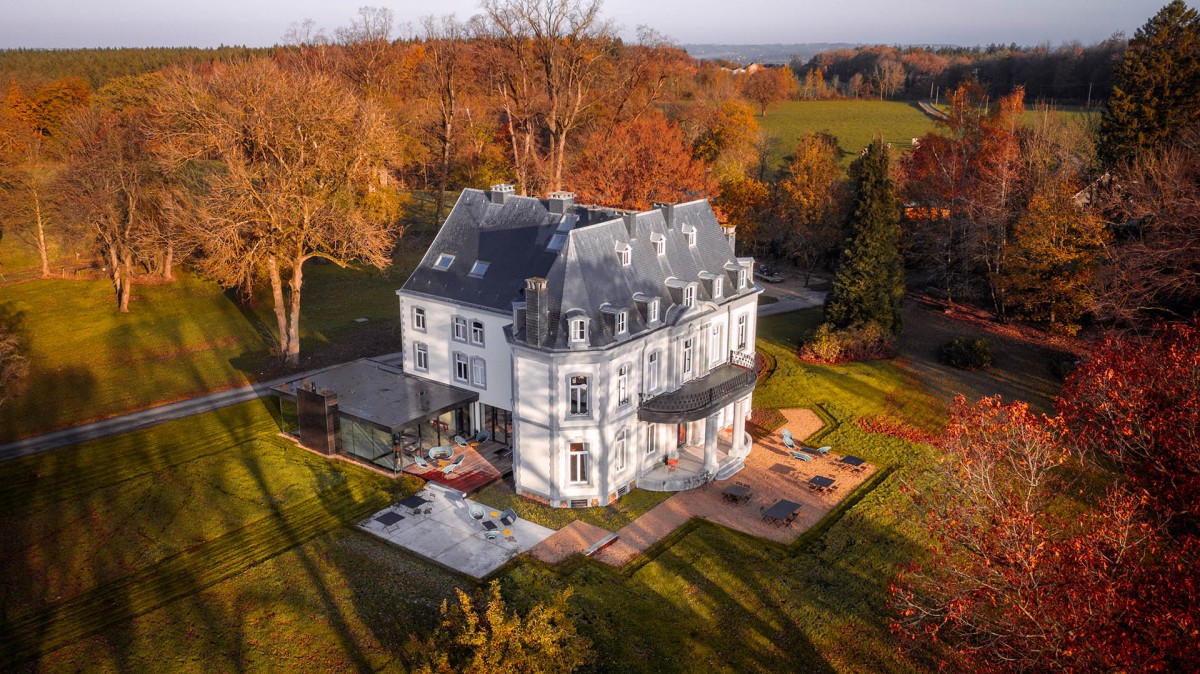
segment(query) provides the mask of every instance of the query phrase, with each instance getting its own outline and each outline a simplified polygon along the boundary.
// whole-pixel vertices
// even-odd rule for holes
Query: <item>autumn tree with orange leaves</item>
[[[586,137],[569,186],[577,193],[581,201],[632,209],[647,210],[657,201],[677,202],[707,197],[714,187],[703,163],[693,157],[680,129],[655,110],[647,113],[630,122],[619,124],[611,129],[596,129]]]
[[[1200,655],[1194,647],[1197,631],[1196,583],[1190,569],[1197,552],[1194,542],[1169,540],[1145,515],[1149,494],[1115,485],[1093,505],[1081,508],[1078,501],[1092,498],[1074,478],[1080,466],[1064,419],[1035,414],[1023,403],[1004,404],[997,398],[987,398],[972,407],[960,397],[955,403],[951,423],[938,443],[945,457],[923,480],[911,480],[905,487],[932,542],[925,560],[904,566],[891,585],[892,627],[927,657],[975,671],[1020,671],[1120,669],[1183,671],[1200,667]]]

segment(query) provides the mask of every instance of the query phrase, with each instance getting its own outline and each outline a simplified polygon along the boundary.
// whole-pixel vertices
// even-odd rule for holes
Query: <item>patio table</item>
[[[824,476],[815,476],[809,479],[809,483],[816,486],[818,489],[823,490],[828,489],[835,484],[836,480],[832,478]]]
[[[401,507],[414,509],[420,507],[429,501],[419,495],[411,495],[398,503]]]
[[[375,518],[375,521],[386,527],[386,526],[390,526],[404,519],[404,516],[393,511],[389,511],[382,514]]]
[[[751,491],[748,486],[737,484],[733,484],[725,488],[722,492],[723,497],[727,500],[737,503],[739,503],[749,499]]]
[[[778,501],[765,511],[763,515],[764,520],[777,523],[793,518],[800,508],[801,504],[784,499]]]

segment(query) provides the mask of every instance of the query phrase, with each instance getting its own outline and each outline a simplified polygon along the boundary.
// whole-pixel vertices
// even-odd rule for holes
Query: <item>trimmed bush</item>
[[[826,364],[834,364],[853,361],[880,360],[894,357],[897,353],[894,335],[873,323],[859,328],[848,330],[836,330],[828,324],[822,324],[801,350],[800,358],[807,362]]]
[[[963,338],[958,338],[942,346],[940,353],[940,359],[948,365],[961,369],[974,370],[983,369],[991,366],[993,359],[991,343],[985,339],[968,340]]]

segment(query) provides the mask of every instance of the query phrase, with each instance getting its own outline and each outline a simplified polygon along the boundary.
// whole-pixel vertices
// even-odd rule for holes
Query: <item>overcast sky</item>
[[[1071,41],[1095,42],[1120,31],[1129,36],[1168,0],[1016,0],[977,2],[958,0],[692,0],[606,0],[604,14],[631,35],[636,26],[646,24],[682,43],[801,43],[810,42],[979,44],[1016,42],[1025,45]],[[0,0],[0,48],[21,47],[199,46],[234,45],[267,46],[278,42],[291,23],[310,18],[329,31],[348,22],[360,5],[368,4],[392,8],[398,24],[416,25],[422,15],[455,13],[462,20],[478,12],[477,0],[67,0]]]

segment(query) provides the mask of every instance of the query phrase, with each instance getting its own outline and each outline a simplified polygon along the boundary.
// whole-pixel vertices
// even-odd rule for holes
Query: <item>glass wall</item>
[[[290,436],[299,438],[299,424],[296,400],[282,396],[277,396],[280,408],[280,426],[281,432]]]
[[[397,470],[396,455],[391,434],[387,432],[343,416],[340,420],[339,440],[341,453],[369,462],[393,472]]]

